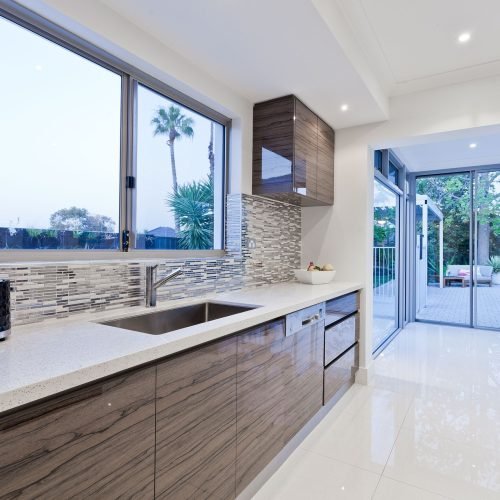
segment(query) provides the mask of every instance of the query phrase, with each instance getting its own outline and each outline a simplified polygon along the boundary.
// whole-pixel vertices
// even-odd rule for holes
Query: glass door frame
[[[500,323],[498,327],[482,325],[478,325],[478,281],[474,277],[474,266],[482,264],[476,264],[478,257],[478,216],[477,218],[478,208],[476,205],[476,199],[478,175],[496,171],[500,173],[500,165],[488,165],[490,166],[476,167],[471,169],[471,227],[471,232],[472,238],[471,247],[471,266],[470,270],[471,282],[471,328],[496,331],[500,331]]]
[[[398,290],[396,298],[395,319],[396,326],[395,330],[384,339],[375,349],[371,346],[373,358],[377,357],[387,346],[401,331],[404,326],[409,322],[409,317],[407,303],[406,299],[407,295],[406,290],[409,284],[408,278],[406,273],[409,262],[407,258],[407,249],[408,247],[406,238],[407,232],[408,202],[408,187],[406,169],[404,165],[400,165],[400,186],[396,186],[377,170],[374,171],[374,182],[379,182],[386,188],[397,196],[396,236],[395,240],[398,246],[396,253],[397,285]]]
[[[409,321],[469,328],[476,328],[496,331],[500,331],[500,328],[477,326],[477,284],[474,278],[474,268],[477,256],[477,245],[475,199],[476,192],[475,183],[478,174],[500,170],[500,164],[473,167],[466,167],[451,169],[434,170],[421,172],[412,172],[407,175],[409,187],[410,211],[408,215],[408,221],[410,228],[410,237],[406,251],[406,257],[410,264],[410,271],[409,282],[405,289],[406,301],[409,306]],[[441,321],[416,319],[416,252],[415,248],[416,240],[416,182],[418,178],[442,175],[464,174],[469,173],[470,204],[469,209],[469,267],[471,279],[469,289],[469,306],[470,310],[469,323],[453,323]]]

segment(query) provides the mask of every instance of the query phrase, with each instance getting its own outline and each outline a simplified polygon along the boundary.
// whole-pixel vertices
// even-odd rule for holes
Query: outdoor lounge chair
[[[470,272],[469,274],[470,266],[468,265],[449,265],[447,270],[446,277],[451,278],[463,278],[463,286],[470,286]],[[492,266],[480,265],[475,267],[479,270],[476,280],[477,284],[492,286],[492,274],[493,270]],[[464,273],[465,270],[468,273]]]

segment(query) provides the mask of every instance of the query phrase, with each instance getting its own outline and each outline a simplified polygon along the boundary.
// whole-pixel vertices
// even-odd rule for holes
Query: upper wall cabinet
[[[254,105],[253,140],[253,193],[303,206],[332,205],[334,196],[334,141],[335,135],[333,129],[293,95],[289,95]]]

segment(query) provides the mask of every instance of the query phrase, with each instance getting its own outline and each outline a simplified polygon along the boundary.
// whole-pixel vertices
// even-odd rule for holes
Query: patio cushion
[[[468,277],[470,274],[470,268],[466,265],[448,265],[446,276],[451,276]],[[477,278],[491,278],[493,269],[492,266],[482,265],[476,266],[477,272]]]

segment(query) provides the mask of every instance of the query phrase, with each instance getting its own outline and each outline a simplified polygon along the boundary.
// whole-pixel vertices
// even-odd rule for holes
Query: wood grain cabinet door
[[[179,355],[158,365],[157,382],[156,461],[156,498],[181,499],[213,498],[219,500],[235,498],[236,419],[236,337],[231,337]]]
[[[349,348],[353,346],[359,337],[359,313],[357,313],[329,327],[325,331],[325,366],[332,362],[336,358],[338,357]]]
[[[293,189],[293,173],[292,168],[293,164],[294,108],[294,96],[288,96],[255,105],[253,120],[253,194],[286,193],[291,193]]]
[[[287,358],[284,352],[285,324],[284,318],[252,329],[238,335],[237,362],[237,465],[236,469],[237,487],[238,495],[276,455],[284,446],[285,415],[284,410],[284,396]]]
[[[334,163],[335,135],[334,130],[322,120],[318,117],[318,143],[317,180],[316,198],[320,201],[326,204],[333,204],[334,200]]]
[[[285,393],[285,442],[287,442],[321,409],[323,401],[323,347],[324,321],[303,329],[293,335],[286,338],[285,345],[285,352],[288,360]]]
[[[318,149],[318,116],[297,99],[295,99],[295,116],[294,147],[294,189],[296,193],[315,199],[317,192],[317,171]]]
[[[155,366],[135,371],[58,396],[7,415],[0,416],[0,499],[96,499],[103,500],[120,498],[153,499],[154,493]]]

